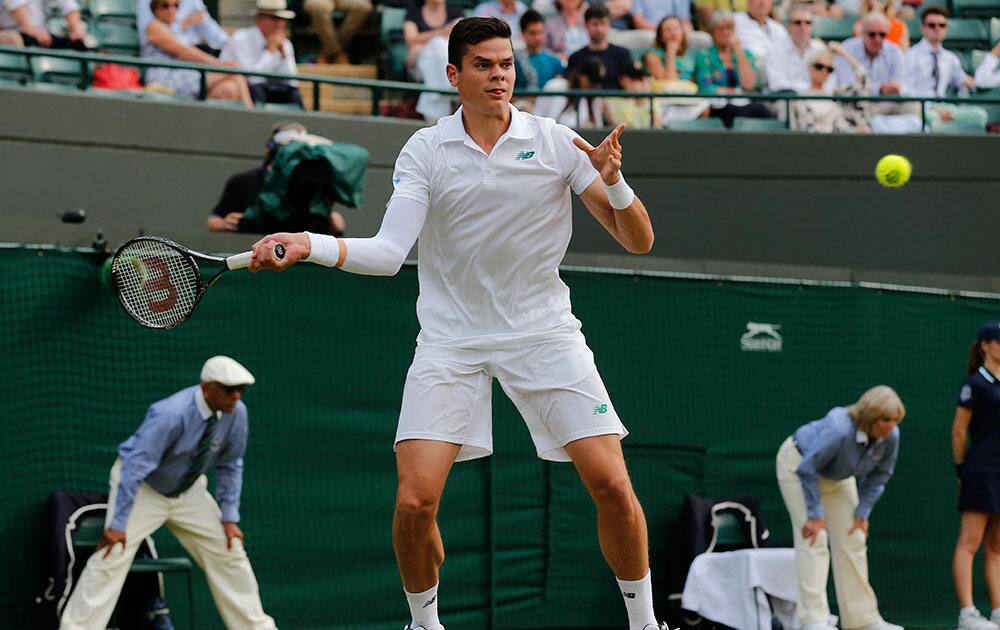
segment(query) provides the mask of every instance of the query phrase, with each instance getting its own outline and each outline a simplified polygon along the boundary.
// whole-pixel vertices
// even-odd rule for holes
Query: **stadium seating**
[[[834,18],[814,17],[813,35],[825,41],[842,41],[854,36],[853,30],[855,18]]]
[[[389,80],[406,80],[406,59],[408,51],[407,46],[403,38],[403,26],[406,10],[401,8],[389,7],[380,7],[381,17],[380,37],[382,52],[382,78]]]
[[[130,0],[89,0],[88,4],[89,14],[95,22],[101,22],[134,25],[136,21],[135,3]]]
[[[772,118],[759,118],[735,117],[733,123],[733,131],[740,131],[765,132],[782,131],[787,131],[788,127],[785,121]]]
[[[954,16],[960,18],[990,18],[994,16],[1000,15],[1000,0],[951,0],[952,11]]]
[[[0,85],[23,85],[31,82],[33,78],[32,70],[27,58],[25,56],[13,53],[0,52]]]
[[[131,56],[138,56],[140,48],[140,38],[134,26],[104,21],[95,23],[94,34],[98,41],[98,49],[107,53]]]
[[[666,127],[672,130],[703,131],[721,131],[725,129],[723,122],[717,118],[700,118],[693,120],[677,120],[667,121]]]
[[[30,64],[36,86],[45,89],[78,89],[85,88],[89,82],[89,76],[83,75],[83,63],[79,60],[56,57],[35,56],[31,58]]]

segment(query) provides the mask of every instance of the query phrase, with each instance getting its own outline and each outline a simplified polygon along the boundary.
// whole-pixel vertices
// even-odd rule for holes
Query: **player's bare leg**
[[[412,625],[434,630],[438,627],[436,593],[440,567],[444,560],[444,548],[436,519],[446,479],[460,449],[459,445],[442,442],[422,440],[408,440],[397,443],[396,450],[398,487],[393,525],[393,544],[402,580],[413,618]]]
[[[572,442],[565,447],[596,506],[600,547],[605,558],[619,580],[629,617],[631,630],[658,627],[653,612],[649,570],[647,526],[643,512],[628,475],[618,435],[606,435],[586,438]]]

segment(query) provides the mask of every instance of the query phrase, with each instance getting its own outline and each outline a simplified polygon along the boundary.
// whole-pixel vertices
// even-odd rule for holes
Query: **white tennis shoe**
[[[403,630],[429,630],[424,626],[413,626],[411,627],[408,623],[404,628]],[[445,630],[444,626],[439,624],[438,629],[439,630]]]
[[[663,623],[655,624],[647,624],[643,630],[672,630],[667,623]]]
[[[860,630],[905,630],[903,627],[898,625],[890,623],[883,621],[877,623],[868,625],[861,628]]]
[[[978,610],[970,614],[959,617],[959,630],[1000,630],[1000,625],[983,617]]]

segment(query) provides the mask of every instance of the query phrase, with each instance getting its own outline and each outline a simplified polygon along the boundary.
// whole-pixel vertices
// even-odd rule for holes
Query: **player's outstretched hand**
[[[280,272],[293,265],[300,260],[309,256],[311,252],[311,246],[308,236],[304,233],[276,233],[265,236],[252,246],[253,255],[248,266],[250,271],[255,272],[266,269]],[[279,259],[275,256],[274,249],[277,243],[284,245],[285,253],[283,258]]]
[[[617,183],[622,163],[622,149],[619,139],[626,126],[623,122],[615,128],[596,148],[581,138],[577,137],[573,141],[575,145],[587,154],[593,166],[600,174],[605,184],[610,185]]]

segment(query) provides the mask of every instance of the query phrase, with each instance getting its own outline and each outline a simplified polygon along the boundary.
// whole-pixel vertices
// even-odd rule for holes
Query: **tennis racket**
[[[114,255],[111,268],[114,289],[125,311],[137,322],[145,327],[163,329],[175,327],[188,319],[197,307],[206,291],[226,272],[247,267],[253,252],[245,252],[224,258],[205,255],[186,248],[168,239],[152,236],[143,236],[131,240],[122,245]],[[224,265],[222,269],[204,281],[197,261]],[[281,260],[285,254],[285,247],[279,243],[274,246],[275,256]]]

